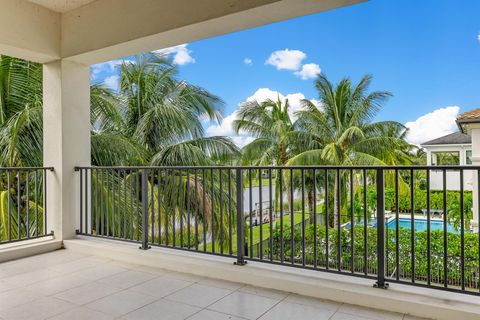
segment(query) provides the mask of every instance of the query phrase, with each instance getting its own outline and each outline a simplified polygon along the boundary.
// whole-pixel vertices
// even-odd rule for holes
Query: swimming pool
[[[427,230],[427,220],[423,218],[415,218],[414,223],[414,230],[420,232]],[[433,231],[440,230],[438,231],[443,231],[443,226],[444,224],[442,220],[430,220],[430,230]],[[398,222],[399,228],[411,229],[411,218],[400,217]],[[396,230],[396,218],[392,218],[386,223],[386,227],[390,230]],[[455,229],[453,225],[447,223],[447,232],[458,233],[458,230]],[[375,228],[377,224],[375,218],[373,218],[369,221],[369,225]],[[354,225],[359,226],[363,225],[363,218],[361,221]],[[347,223],[343,226],[350,227],[350,223]]]
[[[414,219],[414,227],[415,231],[419,231],[419,232],[427,230],[427,219]],[[444,226],[444,222],[441,220],[430,220],[430,231],[443,231]],[[411,228],[411,218],[399,218],[398,224],[400,228],[404,228],[409,229]],[[388,222],[386,226],[390,229],[396,229],[396,217]],[[447,223],[447,232],[456,233],[457,231],[453,225]]]

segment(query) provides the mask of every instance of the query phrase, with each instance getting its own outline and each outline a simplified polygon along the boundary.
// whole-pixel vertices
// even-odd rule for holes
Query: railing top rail
[[[54,171],[54,167],[0,167],[0,171],[10,171],[27,170],[43,170]]]
[[[361,170],[365,169],[370,170],[382,169],[383,170],[480,170],[480,166],[466,165],[444,165],[440,166],[434,165],[394,166],[384,165],[386,166],[357,166],[359,165],[352,166],[314,165],[310,165],[300,166],[296,165],[294,166],[75,166],[75,171],[83,169],[116,169],[131,170],[154,169],[233,169],[246,169],[244,170],[253,169],[282,169],[286,170],[293,169],[330,169]]]

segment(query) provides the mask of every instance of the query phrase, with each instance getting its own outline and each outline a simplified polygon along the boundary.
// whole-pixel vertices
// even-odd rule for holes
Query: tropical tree
[[[287,98],[283,103],[279,97],[277,101],[269,100],[260,103],[255,100],[247,102],[241,106],[238,112],[238,119],[233,122],[234,130],[238,133],[243,133],[254,137],[255,139],[243,148],[241,162],[246,164],[259,165],[285,165],[291,156],[288,139],[288,133],[294,130],[293,122],[289,113],[290,105]]]
[[[287,164],[288,160],[292,157],[291,148],[288,136],[294,129],[293,121],[290,116],[290,105],[287,98],[283,103],[279,96],[276,101],[271,100],[267,100],[260,103],[255,100],[247,102],[240,106],[238,113],[238,119],[233,122],[234,131],[255,137],[253,141],[241,149],[242,155],[240,162],[243,164],[256,165],[275,165],[282,166]],[[278,207],[278,201],[281,190],[279,189],[281,176],[276,173],[275,180],[275,206]],[[290,206],[293,206],[293,198],[290,198]]]
[[[136,57],[135,63],[124,62],[120,67],[120,94],[123,100],[119,113],[125,116],[119,126],[123,126],[123,133],[148,152],[151,156],[149,160],[150,164],[159,165],[209,165],[214,164],[213,158],[230,158],[237,155],[238,149],[232,141],[225,137],[205,137],[202,121],[211,121],[220,122],[222,101],[217,97],[200,87],[192,85],[184,81],[178,81],[175,77],[177,70],[164,56],[152,54],[145,54]]]
[[[400,123],[392,121],[374,121],[375,117],[391,94],[383,91],[367,92],[372,80],[372,76],[364,76],[357,84],[353,84],[348,78],[343,79],[336,86],[330,82],[326,76],[322,74],[315,83],[316,90],[318,90],[321,108],[307,100],[303,100],[303,109],[296,113],[298,119],[295,124],[296,131],[290,134],[291,138],[297,141],[298,154],[288,161],[288,164],[306,165],[310,164],[321,165],[385,165],[403,161],[405,155],[402,150],[407,145],[398,133],[406,130]],[[337,192],[334,192],[334,225],[337,226],[339,222],[340,210]],[[334,190],[338,190],[341,176],[334,179]]]
[[[222,137],[205,137],[203,130],[202,120],[217,121],[221,119],[221,100],[201,88],[175,79],[176,70],[165,57],[149,54],[137,57],[135,63],[126,62],[121,65],[121,81],[120,92],[115,92],[98,84],[91,85],[92,164],[105,166],[153,164],[168,165],[207,165],[234,158],[238,152],[237,148],[229,139]],[[42,157],[42,65],[0,55],[0,166],[41,166],[43,162]],[[11,201],[16,201],[15,190],[11,190]],[[2,179],[2,192],[8,188]],[[2,220],[6,222],[6,213],[2,211]],[[113,199],[105,201],[106,205],[113,204]],[[15,181],[16,177],[12,176],[11,186]],[[4,201],[5,193],[0,195]],[[96,176],[91,180],[98,181]],[[2,209],[5,202],[1,201]]]

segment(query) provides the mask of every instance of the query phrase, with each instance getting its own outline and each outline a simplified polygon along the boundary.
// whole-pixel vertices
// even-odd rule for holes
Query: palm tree
[[[204,89],[175,79],[176,67],[171,65],[164,56],[152,54],[145,54],[137,57],[135,63],[125,62],[120,66],[120,94],[123,100],[121,106],[120,114],[124,115],[123,120],[119,125],[123,127],[123,134],[129,137],[151,155],[149,162],[155,165],[209,165],[214,164],[213,158],[230,158],[237,155],[238,149],[230,139],[223,137],[205,137],[202,121],[211,121],[220,122],[222,101]]]
[[[94,131],[92,138],[92,155],[95,163],[103,165],[118,165],[120,158],[128,164],[147,164],[166,166],[190,166],[211,165],[237,157],[238,149],[228,137],[205,137],[202,121],[220,122],[222,101],[204,89],[176,79],[176,69],[164,56],[153,54],[145,54],[136,57],[135,62],[126,61],[120,65],[120,88],[118,94],[97,86],[92,86],[92,101],[95,97],[96,104],[92,103],[92,124]],[[226,221],[221,221],[218,208],[224,206],[218,197],[219,174],[206,173],[204,180],[202,175],[195,182],[192,171],[182,170],[159,170],[149,182],[153,200],[149,199],[150,212],[160,212],[155,218],[152,214],[151,223],[163,224],[163,231],[168,221],[170,230],[178,227],[171,217],[183,214],[183,218],[192,213],[187,211],[187,207],[202,208],[195,213],[209,233],[227,229]],[[186,202],[186,199],[197,201],[195,205]],[[158,207],[158,203],[168,204],[168,209],[164,206]],[[198,192],[205,193],[205,197],[199,197]],[[130,149],[128,153],[120,155],[126,149]],[[157,235],[167,240],[166,235]],[[137,179],[133,176],[124,179]],[[215,203],[210,203],[213,196]],[[158,216],[164,217],[160,221]]]
[[[238,133],[245,133],[256,138],[252,142],[243,147],[242,152],[241,163],[253,165],[272,165],[285,166],[292,155],[290,145],[288,138],[288,134],[294,130],[293,122],[290,116],[290,105],[287,98],[283,103],[278,96],[277,101],[269,100],[260,103],[256,100],[247,102],[241,106],[238,112],[238,119],[233,122],[234,130]],[[280,187],[281,174],[275,174],[275,207],[278,207],[278,200],[281,192]],[[293,199],[291,198],[289,202],[293,207]]]
[[[203,89],[175,79],[175,68],[163,57],[152,55],[138,56],[136,63],[124,63],[121,67],[121,87],[120,94],[97,84],[91,85],[92,165],[139,165],[148,163],[166,165],[204,165],[216,163],[224,159],[232,159],[238,152],[236,147],[229,139],[222,137],[204,137],[202,120],[220,121],[221,101]],[[0,166],[41,166],[43,162],[42,157],[42,65],[0,55]],[[3,182],[1,191],[6,188]],[[105,202],[113,204],[113,200]],[[91,179],[97,181],[97,176]],[[5,198],[1,192],[0,197]]]
[[[256,138],[242,149],[242,162],[255,165],[285,165],[291,156],[287,137],[289,132],[294,130],[293,122],[290,117],[289,111],[290,106],[287,98],[283,104],[279,97],[277,101],[269,100],[260,103],[255,100],[244,104],[240,108],[238,112],[238,119],[233,122],[234,130],[238,133],[245,133]]]
[[[381,91],[367,92],[373,77],[366,75],[357,84],[353,84],[348,78],[341,80],[339,84],[334,86],[323,73],[316,82],[315,86],[319,93],[321,109],[308,100],[303,100],[303,109],[297,112],[298,119],[295,124],[297,130],[289,135],[298,142],[299,153],[289,160],[288,164],[343,165],[386,165],[400,158],[399,154],[406,141],[391,132],[400,132],[405,130],[401,124],[393,121],[386,121],[374,122],[375,117],[391,94]],[[340,211],[337,192],[334,192],[334,226],[338,225]],[[334,190],[338,190],[341,177],[336,177]]]

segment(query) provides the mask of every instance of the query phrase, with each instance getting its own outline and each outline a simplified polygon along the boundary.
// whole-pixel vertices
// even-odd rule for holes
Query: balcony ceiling
[[[184,0],[0,0],[0,53],[43,63],[64,59],[83,64],[92,64],[199,40],[293,18],[363,2],[368,0],[204,0],[200,1]]]
[[[34,3],[51,10],[60,13],[64,13],[88,4],[97,0],[28,0],[33,3]]]

